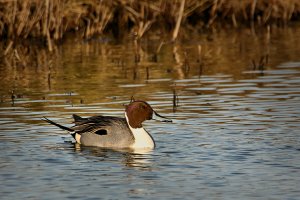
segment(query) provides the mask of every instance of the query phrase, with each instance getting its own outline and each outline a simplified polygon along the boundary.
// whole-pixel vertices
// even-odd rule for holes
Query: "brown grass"
[[[53,43],[59,41],[69,32],[75,32],[83,38],[89,38],[97,34],[112,33],[116,36],[122,36],[127,31],[133,31],[138,40],[142,38],[145,33],[154,29],[161,29],[170,33],[171,40],[176,40],[181,28],[187,26],[191,26],[196,29],[210,28],[219,23],[223,25],[228,24],[234,27],[238,27],[244,24],[249,24],[268,25],[274,23],[278,25],[283,25],[293,20],[298,20],[300,17],[300,0],[224,0],[154,0],[150,1],[142,0],[116,0],[112,1],[108,0],[0,0],[0,33],[2,41],[6,41],[5,49],[3,49],[3,55],[7,54],[14,46],[17,41],[21,41],[30,38],[36,38],[43,42],[51,52],[53,49]]]

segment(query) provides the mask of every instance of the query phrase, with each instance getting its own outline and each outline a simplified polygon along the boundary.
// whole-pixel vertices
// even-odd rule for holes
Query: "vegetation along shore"
[[[154,30],[161,29],[165,33],[169,34],[170,40],[176,40],[180,30],[189,27],[200,31],[202,30],[225,26],[229,26],[235,28],[243,26],[266,26],[271,25],[284,26],[292,22],[300,19],[300,0],[183,0],[152,0],[152,1],[140,0],[72,0],[0,0],[0,31],[2,46],[2,54],[7,54],[13,47],[18,42],[33,38],[41,42],[51,51],[55,43],[64,39],[67,33],[76,33],[79,37],[88,38],[101,34],[110,34],[117,38],[121,38],[128,32],[133,32],[137,39],[141,39],[146,33]]]

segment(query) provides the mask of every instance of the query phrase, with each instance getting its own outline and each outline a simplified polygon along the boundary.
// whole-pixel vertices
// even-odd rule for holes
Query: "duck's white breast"
[[[148,148],[153,149],[155,146],[155,144],[152,138],[148,132],[143,128],[134,128],[130,127],[130,129],[132,132],[134,136],[134,142],[131,146],[131,148]]]

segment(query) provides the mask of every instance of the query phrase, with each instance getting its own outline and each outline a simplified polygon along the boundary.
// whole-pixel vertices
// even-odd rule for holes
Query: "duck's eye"
[[[140,104],[140,108],[142,109],[146,109],[146,106],[142,104]]]

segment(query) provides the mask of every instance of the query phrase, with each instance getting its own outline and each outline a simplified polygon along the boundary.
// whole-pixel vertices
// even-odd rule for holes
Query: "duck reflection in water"
[[[152,160],[153,150],[149,149],[118,149],[104,148],[94,147],[84,146],[77,143],[72,143],[75,152],[79,153],[83,156],[102,161],[109,161],[121,163],[125,165],[126,167],[130,167],[145,170],[150,170],[152,165]]]

